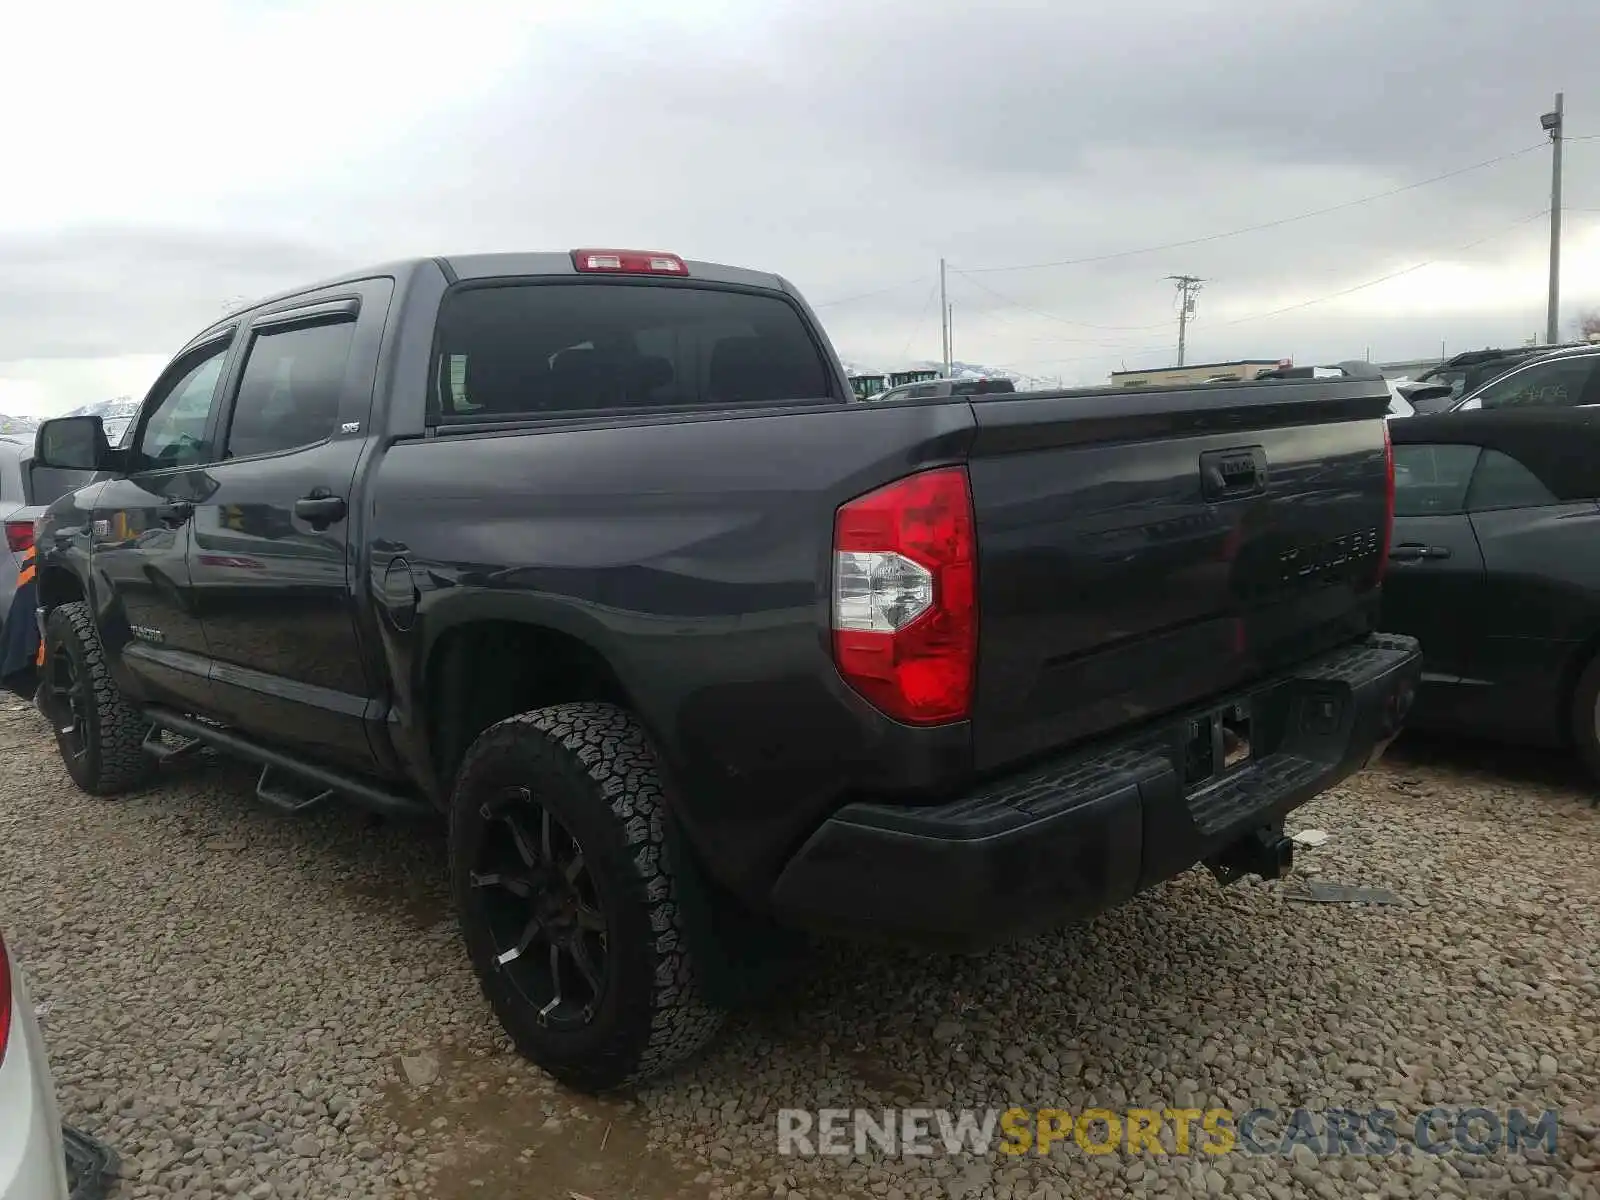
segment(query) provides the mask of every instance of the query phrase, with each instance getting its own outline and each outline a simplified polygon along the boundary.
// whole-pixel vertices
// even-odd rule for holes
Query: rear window
[[[446,419],[557,415],[599,411],[722,407],[781,402],[832,403],[830,371],[797,310],[779,297],[695,287],[611,283],[548,283],[468,288],[449,293],[441,308],[433,411]]]

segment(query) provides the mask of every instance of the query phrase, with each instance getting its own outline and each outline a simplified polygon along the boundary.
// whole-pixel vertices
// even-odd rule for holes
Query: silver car
[[[0,554],[0,623],[4,622],[9,614],[25,552],[32,546],[34,521],[54,499],[86,484],[95,477],[90,473],[47,468],[35,464],[33,434],[0,434],[0,523],[4,524],[5,548]]]
[[[48,1057],[20,968],[12,961],[0,936],[0,1200],[66,1200],[70,1196],[67,1169],[67,1153]]]

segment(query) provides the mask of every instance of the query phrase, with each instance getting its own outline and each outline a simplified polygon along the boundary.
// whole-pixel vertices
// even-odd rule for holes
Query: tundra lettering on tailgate
[[[1279,553],[1280,583],[1288,584],[1330,574],[1348,564],[1366,561],[1377,555],[1381,544],[1381,533],[1377,526],[1314,543],[1290,548]]]

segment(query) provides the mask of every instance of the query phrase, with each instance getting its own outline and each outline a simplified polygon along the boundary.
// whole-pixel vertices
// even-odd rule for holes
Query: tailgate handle
[[[1267,485],[1267,462],[1264,448],[1259,446],[1203,452],[1199,460],[1203,494],[1206,499],[1228,499],[1265,493]]]

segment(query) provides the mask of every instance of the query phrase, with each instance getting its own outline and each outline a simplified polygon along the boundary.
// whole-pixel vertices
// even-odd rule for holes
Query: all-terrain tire
[[[602,703],[568,703],[504,719],[481,734],[467,752],[456,781],[449,814],[452,886],[469,954],[488,1002],[520,1052],[568,1086],[590,1093],[608,1091],[663,1072],[700,1049],[719,1030],[724,1013],[706,1001],[685,932],[667,832],[666,791],[659,764],[642,727],[624,709]],[[555,1028],[541,1022],[538,1010],[500,963],[483,888],[473,882],[486,839],[504,835],[489,813],[495,798],[525,788],[529,800],[547,810],[577,840],[607,924],[605,981],[588,1023],[580,1028]]]
[[[47,688],[58,656],[68,656],[85,693],[76,724],[81,723],[81,751],[70,735],[63,733],[63,724],[73,720],[68,714],[54,712],[55,702],[49,699],[44,705],[67,771],[79,788],[94,795],[113,795],[137,789],[152,777],[157,762],[142,748],[150,723],[127,701],[110,675],[108,658],[88,605],[82,601],[63,604],[51,611],[46,626],[44,675],[39,687]]]

